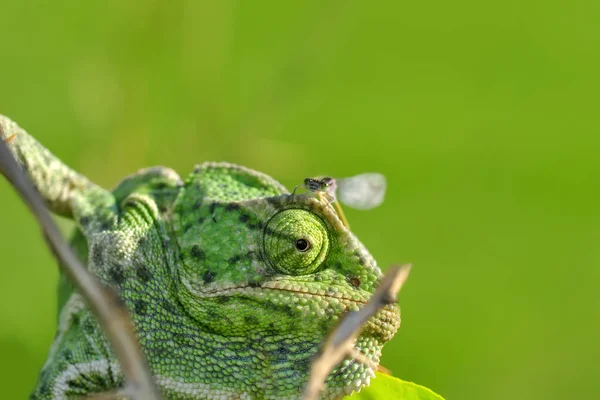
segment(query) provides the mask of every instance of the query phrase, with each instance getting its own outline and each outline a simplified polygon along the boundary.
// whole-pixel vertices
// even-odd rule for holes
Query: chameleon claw
[[[17,134],[14,134],[10,136],[3,141],[7,144],[12,142],[16,138]]]

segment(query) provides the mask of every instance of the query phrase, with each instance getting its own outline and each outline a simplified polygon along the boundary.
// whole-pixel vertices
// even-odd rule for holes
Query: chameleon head
[[[366,249],[341,222],[328,202],[322,202],[310,195],[290,195],[285,188],[268,176],[231,164],[204,164],[198,168],[187,181],[175,204],[172,215],[181,260],[176,270],[178,298],[198,330],[216,339],[219,349],[226,348],[236,359],[227,370],[247,383],[246,391],[264,397],[298,396],[307,380],[310,363],[326,335],[344,314],[360,308],[375,290],[382,275],[373,258]],[[392,338],[400,324],[399,307],[392,305],[383,309],[368,322],[356,344],[357,349],[377,365],[383,344]],[[364,386],[374,372],[368,366],[347,358],[327,379],[327,396],[334,398]]]

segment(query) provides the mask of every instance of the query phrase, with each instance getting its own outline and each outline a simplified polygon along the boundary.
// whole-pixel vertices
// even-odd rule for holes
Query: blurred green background
[[[108,188],[141,166],[169,165],[185,176],[199,161],[226,160],[264,171],[291,188],[308,175],[325,174],[340,177],[376,170],[388,176],[389,192],[383,206],[368,212],[345,210],[354,230],[382,265],[411,261],[416,266],[400,297],[404,322],[396,338],[385,348],[383,363],[399,377],[423,384],[451,399],[566,399],[599,397],[600,269],[599,149],[598,98],[600,91],[600,3],[593,1],[418,2],[302,1],[216,1],[112,0],[100,2],[0,0],[0,113],[10,116],[67,163]],[[54,334],[56,266],[32,217],[6,181],[0,178],[0,377],[4,399],[25,398],[35,381]]]

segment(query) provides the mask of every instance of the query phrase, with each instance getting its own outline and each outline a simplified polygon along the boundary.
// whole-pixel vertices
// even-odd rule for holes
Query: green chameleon
[[[0,115],[1,136],[52,212],[72,219],[78,228],[71,244],[88,267],[105,284],[116,289],[131,315],[138,337],[156,381],[167,399],[298,399],[308,379],[310,363],[327,333],[345,313],[358,309],[368,300],[383,275],[364,245],[342,223],[329,203],[309,194],[290,194],[284,186],[265,174],[234,164],[209,162],[200,165],[183,181],[174,170],[162,166],[142,170],[124,179],[111,193],[70,169],[12,121]],[[82,297],[62,278],[59,284],[59,314],[57,332],[31,399],[65,399],[110,391],[125,385],[118,362],[93,315],[84,304]],[[356,343],[356,349],[372,361],[371,367],[348,358],[329,375],[322,398],[340,398],[368,384],[381,355],[382,346],[393,337],[400,324],[399,306],[389,304],[368,322]]]

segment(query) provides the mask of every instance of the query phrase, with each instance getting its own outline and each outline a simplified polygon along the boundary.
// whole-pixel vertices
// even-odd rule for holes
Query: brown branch
[[[154,383],[150,370],[136,338],[131,320],[127,311],[113,290],[102,285],[96,277],[87,270],[64,240],[39,194],[25,175],[11,154],[4,141],[0,139],[0,170],[12,184],[34,215],[63,271],[84,298],[91,310],[98,320],[103,330],[110,342],[120,363],[127,382],[124,392],[134,400],[158,400],[162,398]],[[13,134],[7,141],[15,139]]]
[[[305,388],[303,399],[308,400],[316,399],[323,387],[325,381],[335,366],[348,356],[353,357],[355,354],[354,343],[367,321],[385,305],[392,304],[397,301],[397,294],[409,275],[411,265],[393,266],[388,269],[379,286],[366,304],[358,311],[349,313],[326,338],[322,348],[312,363],[308,382]]]

